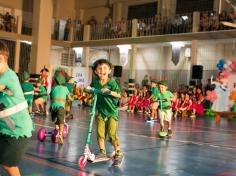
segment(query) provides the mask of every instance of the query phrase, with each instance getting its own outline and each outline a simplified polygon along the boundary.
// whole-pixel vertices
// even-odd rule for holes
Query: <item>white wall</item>
[[[61,65],[61,56],[63,51],[62,47],[61,49],[51,49],[51,55],[50,64],[53,65]]]
[[[230,60],[235,59],[236,55],[236,48],[235,43],[231,42],[224,43],[210,42],[206,42],[205,45],[202,41],[198,46],[198,56],[197,54],[198,61],[197,63],[204,66],[204,70],[213,70],[217,69],[216,64],[217,66],[218,61],[222,58],[226,60]]]
[[[190,60],[184,57],[184,48],[181,49],[180,54],[180,59],[178,64],[174,65],[171,59],[172,57],[172,51],[170,46],[154,46],[152,47],[146,47],[138,48],[136,62],[135,66],[136,70],[136,82],[140,83],[146,73],[147,74],[154,77],[158,79],[168,79],[172,85],[185,83],[187,84],[190,78]],[[215,76],[217,68],[216,67],[217,62],[222,58],[231,60],[236,58],[236,48],[235,44],[228,42],[224,43],[210,42],[199,42],[197,53],[197,65],[203,65],[204,70],[203,79],[204,84],[211,75]],[[113,65],[120,65],[119,52],[117,48],[105,49],[97,48],[99,49],[90,49],[90,65],[96,60],[100,58],[110,59],[110,60]],[[51,64],[56,65],[60,65],[60,61],[62,50],[54,49],[51,53]],[[121,81],[123,82],[128,81],[129,65],[128,63],[123,69]]]
[[[188,70],[190,62],[184,58],[184,48],[182,48],[180,52],[180,56],[179,63],[176,65],[175,66],[171,60],[172,58],[172,52],[171,47],[165,46],[160,46],[162,47],[150,48],[142,48],[138,49],[137,56],[136,64],[136,68],[139,70],[180,70],[180,69],[184,70]]]

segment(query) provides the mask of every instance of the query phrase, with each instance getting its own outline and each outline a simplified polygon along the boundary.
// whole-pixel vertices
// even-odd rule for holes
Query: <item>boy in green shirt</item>
[[[23,84],[22,82],[21,87],[23,91],[24,95],[24,96],[28,104],[28,109],[29,113],[32,113],[33,98],[34,96],[34,87],[32,83],[30,82],[29,81],[30,75],[26,72],[24,70],[22,77]]]
[[[158,105],[157,98],[160,93],[160,92],[157,86],[158,82],[157,80],[152,80],[151,83],[151,89],[152,87],[151,91],[152,93],[148,100],[151,102],[151,115],[150,119],[147,120],[147,122],[155,122],[153,121],[157,120],[157,111]]]
[[[29,144],[29,139],[32,135],[33,127],[33,123],[30,116],[28,112],[28,106],[21,88],[19,80],[17,76],[14,71],[9,68],[7,63],[9,55],[9,51],[6,45],[2,42],[0,42],[0,102],[1,106],[0,113],[0,165],[6,170],[9,175],[14,176],[20,176],[18,165],[24,154],[27,148],[28,142]]]
[[[97,94],[97,107],[99,115],[97,121],[97,133],[98,145],[101,152],[95,158],[98,159],[106,158],[106,152],[105,145],[106,133],[110,140],[110,141],[114,148],[115,152],[113,167],[121,164],[123,158],[123,154],[120,150],[120,145],[118,137],[118,100],[121,96],[120,93],[120,89],[114,78],[108,77],[111,72],[112,65],[108,60],[104,59],[99,59],[94,63],[93,70],[96,75],[91,84],[91,87],[87,87],[88,91],[92,87],[101,91],[104,94]]]
[[[62,136],[64,128],[65,118],[65,112],[66,114],[65,107],[66,101],[67,99],[71,99],[69,95],[69,91],[68,91],[67,87],[64,86],[65,82],[65,77],[60,73],[55,77],[56,85],[57,86],[52,87],[51,94],[51,103],[50,107],[52,119],[53,122],[55,122],[56,128],[57,129],[59,129],[59,134],[58,139],[59,144],[63,144],[63,136]]]
[[[171,126],[172,116],[172,101],[174,101],[174,96],[171,92],[166,89],[168,89],[168,85],[166,81],[163,80],[159,82],[160,93],[158,97],[157,98],[159,102],[159,108],[158,112],[160,121],[160,131],[163,132],[164,132],[164,121],[167,121],[168,123],[168,136],[171,136],[172,134]]]

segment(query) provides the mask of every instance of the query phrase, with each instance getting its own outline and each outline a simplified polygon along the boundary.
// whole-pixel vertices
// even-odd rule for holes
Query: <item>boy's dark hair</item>
[[[0,41],[0,54],[3,54],[7,56],[8,58],[9,56],[9,50],[7,46],[4,42]]]
[[[109,66],[111,70],[112,66],[112,64],[106,59],[99,59],[95,61],[92,67],[93,71],[95,71],[98,66],[98,65],[105,64]]]

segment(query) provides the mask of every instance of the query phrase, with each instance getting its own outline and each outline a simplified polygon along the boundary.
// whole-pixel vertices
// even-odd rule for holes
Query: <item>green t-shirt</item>
[[[69,95],[69,91],[68,91],[67,87],[61,85],[57,85],[53,87],[51,91],[51,109],[56,109],[60,107],[66,108],[65,107],[65,102],[60,101],[56,101],[52,99],[59,98],[66,100],[67,99]]]
[[[1,75],[0,76],[0,85],[5,85],[7,89],[8,89],[14,94],[12,95],[5,94],[3,90],[0,95],[0,103],[4,105],[4,109],[7,109],[21,103],[25,101],[25,100],[17,75],[10,69],[9,68],[6,72]],[[26,137],[31,137],[32,135],[32,131],[34,130],[33,123],[26,107],[25,109],[10,116],[10,117],[14,122],[16,126],[16,130],[11,130],[4,121],[0,119],[0,133],[11,136],[12,137],[16,137],[16,138],[25,136]]]
[[[111,117],[117,120],[118,120],[118,98],[114,97],[110,95],[106,95],[98,94],[97,97],[97,105],[98,111],[105,120],[105,118],[109,118]],[[114,78],[110,78],[110,79],[106,84],[102,86],[100,82],[100,79],[96,77],[92,82],[90,87],[94,87],[96,89],[101,90],[102,88],[106,88],[110,90],[115,92],[120,93],[120,89]]]
[[[160,106],[159,110],[161,110],[168,107],[172,105],[172,102],[170,101],[164,101],[169,98],[173,98],[174,96],[170,91],[166,91],[166,93],[162,94],[163,93],[159,93],[158,100],[165,100],[162,102],[160,102]]]
[[[46,87],[44,86],[40,86],[37,88],[41,91],[38,93],[38,97],[40,97],[46,100],[48,99]]]
[[[32,83],[28,82],[25,82],[21,84],[21,87],[23,91],[23,93],[30,92],[32,92],[32,94],[28,94],[24,95],[25,99],[30,100],[28,99],[33,99],[33,95],[34,87]]]
[[[152,98],[155,99],[157,99],[160,93],[159,89],[157,87],[153,87],[151,91],[153,96]]]
[[[68,89],[70,93],[73,93],[73,88],[74,84],[72,83],[66,83],[65,85]]]

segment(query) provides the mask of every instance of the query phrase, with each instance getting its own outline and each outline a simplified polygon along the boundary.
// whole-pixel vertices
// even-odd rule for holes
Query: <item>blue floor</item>
[[[236,175],[236,120],[228,120],[224,117],[218,124],[213,118],[199,118],[194,121],[190,119],[181,119],[173,122],[173,135],[171,139],[161,139],[158,137],[159,125],[157,122],[154,126],[146,125],[143,115],[137,113],[133,114],[124,112],[120,112],[119,136],[120,136],[121,147],[124,154],[124,161],[120,168],[110,166],[112,161],[88,164],[85,168],[81,169],[78,167],[77,162],[84,149],[85,140],[89,119],[89,108],[75,107],[73,109],[74,119],[68,122],[70,125],[69,134],[63,146],[51,142],[49,137],[43,144],[37,140],[36,135],[39,128],[45,127],[49,130],[53,130],[54,126],[50,119],[36,116],[34,119],[36,126],[36,130],[24,159],[20,164],[20,168],[23,176],[65,176],[69,175],[88,176],[108,176],[112,175],[123,176],[145,176],[168,175],[190,176],[193,175],[217,175],[222,176],[227,175]],[[97,154],[98,150],[96,143],[96,135],[94,131],[93,138],[94,143],[89,147]],[[113,151],[111,145],[107,142],[107,151],[111,154]],[[0,174],[6,175],[1,169]]]

